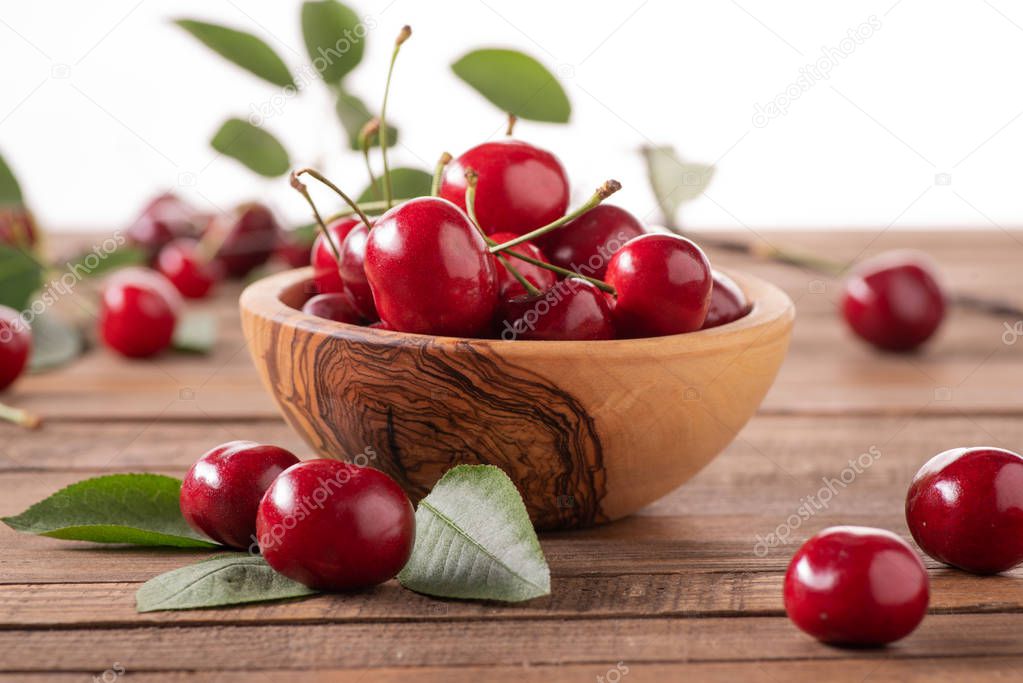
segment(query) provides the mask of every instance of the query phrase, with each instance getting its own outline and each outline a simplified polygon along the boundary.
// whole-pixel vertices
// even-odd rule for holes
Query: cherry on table
[[[179,237],[193,237],[209,222],[209,218],[174,193],[164,193],[152,199],[126,231],[128,242],[134,246],[145,251],[150,261],[156,258],[159,252],[166,244]]]
[[[605,294],[593,284],[577,278],[567,278],[537,295],[522,295],[503,301],[501,339],[507,341],[518,339],[525,340],[604,340],[614,338],[615,333],[611,307]]]
[[[538,289],[542,291],[553,287],[558,280],[557,275],[549,270],[521,260],[511,256],[505,256],[509,263],[527,280]],[[523,286],[495,254],[495,268],[497,272],[499,293],[502,299],[510,299],[527,294]],[[549,262],[544,253],[532,243],[525,242],[507,250],[513,251],[540,261]],[[496,233],[490,236],[494,242],[500,244],[514,239],[517,235],[513,233]]]
[[[344,293],[356,311],[366,319],[371,320],[378,317],[372,291],[365,272],[365,262],[366,246],[369,236],[369,231],[365,224],[360,221],[349,231],[341,244],[339,266],[340,279],[343,283]]]
[[[219,445],[201,456],[191,467],[183,480],[179,502],[182,515],[192,528],[219,543],[241,549],[256,545],[256,516],[262,496],[280,473],[299,462],[298,458],[287,450],[274,446],[239,440]]]
[[[333,249],[340,249],[347,236],[360,222],[358,218],[352,217],[344,217],[331,222],[326,226],[327,232],[331,237],[333,247],[326,241],[322,232],[318,233],[313,243],[310,260],[313,268],[313,278],[319,293],[344,292],[344,285],[339,270],[339,263]]]
[[[345,293],[332,292],[324,294],[315,295],[306,302],[301,309],[303,313],[347,324],[360,324],[363,320],[362,316],[355,310]]]
[[[32,338],[30,328],[25,324],[18,311],[0,304],[0,392],[12,384],[25,370],[32,347]]]
[[[145,357],[155,355],[170,345],[182,303],[179,292],[167,279],[155,271],[141,268],[126,268],[113,274],[103,288],[99,316],[99,334],[107,346],[127,357]]]
[[[905,541],[889,531],[864,527],[840,526],[826,529],[806,541],[793,556],[786,573],[784,583],[784,603],[788,616],[800,629],[821,641],[838,645],[870,646],[883,645],[901,639],[913,631],[925,616],[929,600],[929,580],[921,559]]]
[[[270,209],[257,201],[238,206],[232,213],[216,217],[211,223],[207,230],[225,231],[226,235],[215,257],[222,262],[228,277],[241,278],[256,268],[266,263],[276,248],[280,228],[276,219]]]
[[[322,459],[302,462],[287,469],[277,477],[263,496],[257,516],[257,535],[261,552],[268,563],[281,574],[315,589],[331,591],[343,591],[373,586],[393,578],[409,560],[415,539],[415,520],[412,505],[398,484],[384,473],[372,468],[335,460]]]
[[[604,277],[611,258],[630,239],[646,233],[646,229],[631,213],[614,205],[600,204],[571,222],[541,238],[538,243],[553,264],[599,279]]]
[[[950,449],[935,456],[918,471],[907,493],[905,512],[909,528],[918,545],[930,556],[944,563],[978,574],[992,574],[1006,571],[1023,563],[1023,457],[1011,451],[988,447]]]
[[[739,286],[728,276],[717,271],[712,271],[713,282],[707,314],[701,329],[707,329],[723,325],[742,318],[750,312],[751,307],[745,295]]]
[[[292,268],[299,268],[311,265],[311,249],[314,238],[311,234],[307,239],[297,230],[281,229],[277,238],[277,244],[274,251],[274,256],[288,266]]]
[[[209,295],[215,286],[224,276],[224,269],[220,260],[204,258],[198,250],[198,241],[191,238],[179,238],[170,242],[161,249],[156,261],[156,269],[168,279],[185,298],[200,299]]]

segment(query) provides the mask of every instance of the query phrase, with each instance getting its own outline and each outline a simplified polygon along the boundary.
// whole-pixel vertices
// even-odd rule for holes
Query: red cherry
[[[0,244],[18,246],[27,249],[33,249],[37,242],[37,229],[33,217],[24,205],[16,204],[0,204]]]
[[[498,304],[496,268],[486,243],[463,211],[448,201],[432,197],[420,197],[394,207],[378,219],[366,245],[365,270],[381,320],[398,331],[449,336],[474,336],[489,327]]]
[[[569,200],[569,187],[567,175],[559,160],[551,153],[521,141],[504,140],[484,143],[469,150],[448,165],[440,189],[440,196],[452,202],[464,211],[466,186],[465,173],[467,169],[474,169],[479,175],[475,204],[476,214],[481,226],[488,234],[507,232],[519,235],[551,223],[565,214]]]
[[[322,590],[341,591],[373,586],[391,579],[403,568],[412,551],[415,534],[415,519],[411,503],[395,481],[378,470],[335,460],[322,459],[303,462],[291,467],[277,477],[262,499],[257,516],[257,536],[263,556],[275,570],[310,587]]]
[[[677,334],[700,329],[705,320],[713,281],[709,262],[704,254],[694,243],[677,235],[661,234],[647,234],[631,239],[617,252],[609,264],[605,279],[617,290],[617,300],[614,311],[616,327],[621,337],[645,337]]]
[[[302,312],[311,315],[343,323],[354,324],[361,324],[363,319],[354,308],[344,293],[333,292],[325,294],[319,294],[309,299],[302,307]]]
[[[343,292],[344,286],[339,271],[338,263],[330,244],[326,242],[321,231],[315,239],[311,251],[311,263],[313,267],[313,276],[317,289],[320,293]],[[338,219],[326,225],[334,246],[339,249],[352,229],[361,222],[357,218],[348,217]]]
[[[913,631],[925,616],[929,599],[928,575],[920,558],[905,541],[889,531],[864,527],[840,526],[826,529],[804,543],[791,560],[784,581],[784,603],[788,616],[800,629],[823,642],[848,645],[882,645],[901,639]]]
[[[339,267],[340,277],[344,285],[344,294],[355,309],[366,319],[374,319],[378,317],[373,297],[373,293],[366,276],[365,265],[366,246],[369,236],[369,231],[360,220],[348,233],[341,245]]]
[[[135,221],[126,231],[127,239],[132,245],[145,251],[150,260],[155,259],[162,247],[177,237],[196,236],[200,227],[208,221],[197,209],[172,193],[166,193],[158,196],[149,202]]]
[[[271,210],[260,203],[249,203],[240,206],[230,214],[216,217],[207,230],[227,230],[227,236],[217,253],[217,259],[223,263],[228,277],[241,278],[267,261],[276,248],[278,235],[280,228]]]
[[[603,292],[591,283],[575,278],[566,278],[536,296],[523,295],[504,301],[502,307],[503,326],[499,337],[507,342],[516,339],[529,340],[601,340],[614,338],[612,310]]]
[[[619,207],[607,204],[600,204],[571,222],[541,238],[539,243],[553,264],[599,279],[603,279],[611,258],[628,240],[646,233],[644,226],[630,213]]]
[[[197,250],[198,241],[190,238],[179,238],[163,246],[157,258],[156,267],[178,290],[185,298],[200,299],[209,295],[215,285],[223,276],[223,266],[219,260],[204,260]]]
[[[282,230],[278,233],[274,256],[291,268],[299,268],[311,265],[311,257],[312,237],[305,238],[296,230]]]
[[[214,448],[199,458],[188,471],[183,481],[179,501],[181,513],[192,528],[219,543],[242,549],[256,545],[256,518],[259,504],[264,493],[279,474],[300,461],[295,455],[279,447],[247,441],[230,441]]]
[[[558,280],[557,275],[551,271],[510,256],[505,256],[509,263],[528,281],[541,291],[549,289],[555,285]],[[503,299],[511,299],[526,294],[526,289],[521,284],[495,255],[495,269],[498,275],[499,296]],[[507,250],[516,252],[544,262],[549,262],[542,251],[532,243],[526,242]],[[517,235],[510,233],[496,233],[490,237],[498,244],[514,239]]]
[[[25,324],[18,311],[8,307],[0,305],[0,392],[9,386],[21,375],[25,368],[31,351],[32,341],[30,328]]]
[[[1023,562],[1023,457],[1011,451],[983,447],[952,449],[936,455],[917,472],[907,494],[906,515],[908,526],[915,540],[928,555],[944,563],[978,574],[993,574],[1009,570]]]
[[[745,295],[735,282],[726,275],[717,271],[712,272],[713,283],[707,315],[701,329],[707,329],[730,323],[743,317],[750,312],[751,308]]]
[[[179,312],[182,305],[179,293],[169,281],[157,272],[140,268],[128,268],[117,272],[110,278],[102,293],[99,320],[99,328],[102,339],[111,348],[128,357],[147,357],[160,352],[170,345]]]
[[[925,256],[911,252],[890,252],[865,261],[845,282],[842,307],[845,320],[858,336],[880,349],[892,351],[907,351],[917,348],[932,336],[943,320],[946,306],[943,292]]]

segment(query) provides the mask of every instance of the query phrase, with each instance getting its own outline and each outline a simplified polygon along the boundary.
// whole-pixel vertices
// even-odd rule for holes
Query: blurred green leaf
[[[402,167],[391,169],[393,197],[406,199],[429,195],[431,190],[432,178],[431,174],[419,169]],[[366,187],[355,202],[359,203],[383,199],[383,177],[379,177],[374,185]]]
[[[571,105],[563,89],[554,76],[542,65],[534,59],[518,51],[501,49],[481,49],[466,54],[452,65],[453,72],[501,110],[514,115],[521,119],[558,123],[565,123],[570,119]]]
[[[714,174],[714,166],[684,162],[670,144],[652,147],[648,146],[641,149],[646,163],[648,179],[655,197],[659,204],[668,227],[675,225],[679,208],[684,203],[694,199],[703,193]]]
[[[49,309],[31,320],[32,346],[29,367],[33,373],[60,367],[81,355],[84,350],[84,341],[80,330],[73,325],[67,323]]]
[[[214,350],[218,334],[217,321],[216,317],[210,313],[200,312],[190,312],[180,318],[175,328],[172,344],[173,349],[180,352],[204,355],[210,353]]]
[[[295,87],[293,77],[284,62],[266,42],[252,34],[223,26],[190,19],[179,19],[174,22],[208,47],[230,61],[265,80],[282,87],[290,86]]]
[[[286,149],[272,134],[241,119],[233,118],[225,122],[211,141],[211,145],[219,152],[237,160],[253,171],[263,176],[274,177],[286,174],[290,167],[290,160]]]
[[[0,204],[23,204],[23,198],[20,186],[12,171],[5,161],[2,155],[0,155]]]
[[[139,265],[145,265],[148,259],[145,251],[135,247],[124,245],[109,253],[90,251],[79,254],[70,259],[66,263],[67,269],[84,277],[95,277],[123,267]]]
[[[32,296],[42,285],[43,266],[33,257],[31,253],[15,246],[0,244],[0,305],[4,305],[19,311],[26,308]]]
[[[344,91],[339,91],[335,106],[337,115],[349,138],[349,145],[352,150],[361,150],[358,137],[363,127],[372,117],[364,102],[356,96]],[[399,133],[395,127],[388,122],[388,148],[393,147],[397,142]],[[379,137],[377,134],[372,141],[371,146],[379,146]]]
[[[364,51],[367,28],[363,25],[359,16],[350,8],[335,0],[310,0],[302,4],[301,21],[304,41],[313,66],[327,84],[337,86],[361,62]]]

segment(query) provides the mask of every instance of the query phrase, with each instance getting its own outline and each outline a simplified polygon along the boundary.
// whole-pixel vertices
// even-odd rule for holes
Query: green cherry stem
[[[439,196],[439,192],[443,177],[444,170],[451,161],[453,157],[448,152],[444,152],[440,157],[435,167],[434,173],[432,178],[430,195],[434,197]]]
[[[340,254],[338,245],[336,245],[310,194],[306,185],[299,180],[297,172],[292,171],[290,178],[291,186],[303,196],[309,205],[314,215],[319,230],[324,239],[327,243],[336,261],[340,262]]]
[[[361,129],[358,137],[359,145],[361,149],[365,165],[370,181],[371,192],[375,195],[379,189],[377,184],[377,180],[373,171],[370,159],[370,149],[372,145],[372,140],[374,135],[378,135],[380,127],[380,120],[374,116]]]
[[[41,423],[40,417],[28,411],[10,406],[0,403],[0,420],[6,421],[29,429],[35,429],[39,427]]]
[[[387,210],[386,201],[363,202],[359,203],[359,207],[367,214],[378,215]],[[350,208],[334,213],[327,217],[327,222],[332,222],[337,219],[356,215],[356,212]],[[399,198],[394,200],[395,203],[402,203],[408,201],[414,198]]]
[[[386,114],[391,82],[396,60],[402,44],[412,35],[412,28],[406,25],[402,27],[396,40],[389,65],[380,117],[380,142],[384,171],[384,197],[389,210],[392,206],[393,189],[387,150],[389,142]]]
[[[366,225],[367,229],[371,229],[372,225],[367,216],[357,203],[337,186],[318,171],[308,167],[295,172],[295,176],[306,174],[311,176],[332,190],[340,196],[344,202],[348,204],[356,215],[358,215],[361,221]]]
[[[491,247],[491,253],[498,253],[517,245],[534,239],[560,228],[574,219],[590,210],[622,188],[618,181],[612,179],[607,181],[583,204],[571,212],[549,224],[519,236],[502,244]]]

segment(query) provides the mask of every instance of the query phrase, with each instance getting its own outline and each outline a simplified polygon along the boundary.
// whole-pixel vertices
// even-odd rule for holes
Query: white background
[[[351,76],[351,89],[374,103],[380,99],[392,38],[404,22],[415,28],[396,71],[391,111],[404,136],[396,160],[429,168],[444,149],[456,153],[502,131],[502,115],[452,75],[448,65],[470,48],[508,45],[528,52],[560,74],[574,108],[570,127],[521,123],[517,135],[554,150],[565,162],[579,198],[609,176],[626,185],[615,201],[651,221],[657,216],[636,148],[650,142],[674,144],[686,159],[718,165],[708,193],[685,207],[688,226],[768,229],[792,227],[1006,227],[1019,217],[1023,131],[1023,8],[1007,0],[854,2],[618,2],[352,0],[351,5],[374,24],[364,64]],[[176,186],[199,205],[221,209],[243,199],[262,198],[292,219],[305,219],[304,206],[282,180],[264,180],[213,152],[206,142],[227,115],[247,116],[251,105],[274,97],[277,89],[220,59],[168,21],[173,17],[201,18],[250,30],[268,41],[296,72],[307,63],[298,25],[299,2],[110,0],[100,3],[4,0],[0,7],[0,150],[14,167],[36,212],[47,228],[116,229],[125,225],[154,191]],[[355,192],[366,183],[358,156],[345,150],[326,90],[315,81],[265,126],[288,145],[294,164],[319,163]],[[767,105],[829,48],[840,48],[849,31],[872,21],[878,28],[833,64],[830,78],[814,83],[763,128],[752,124],[756,104]]]

